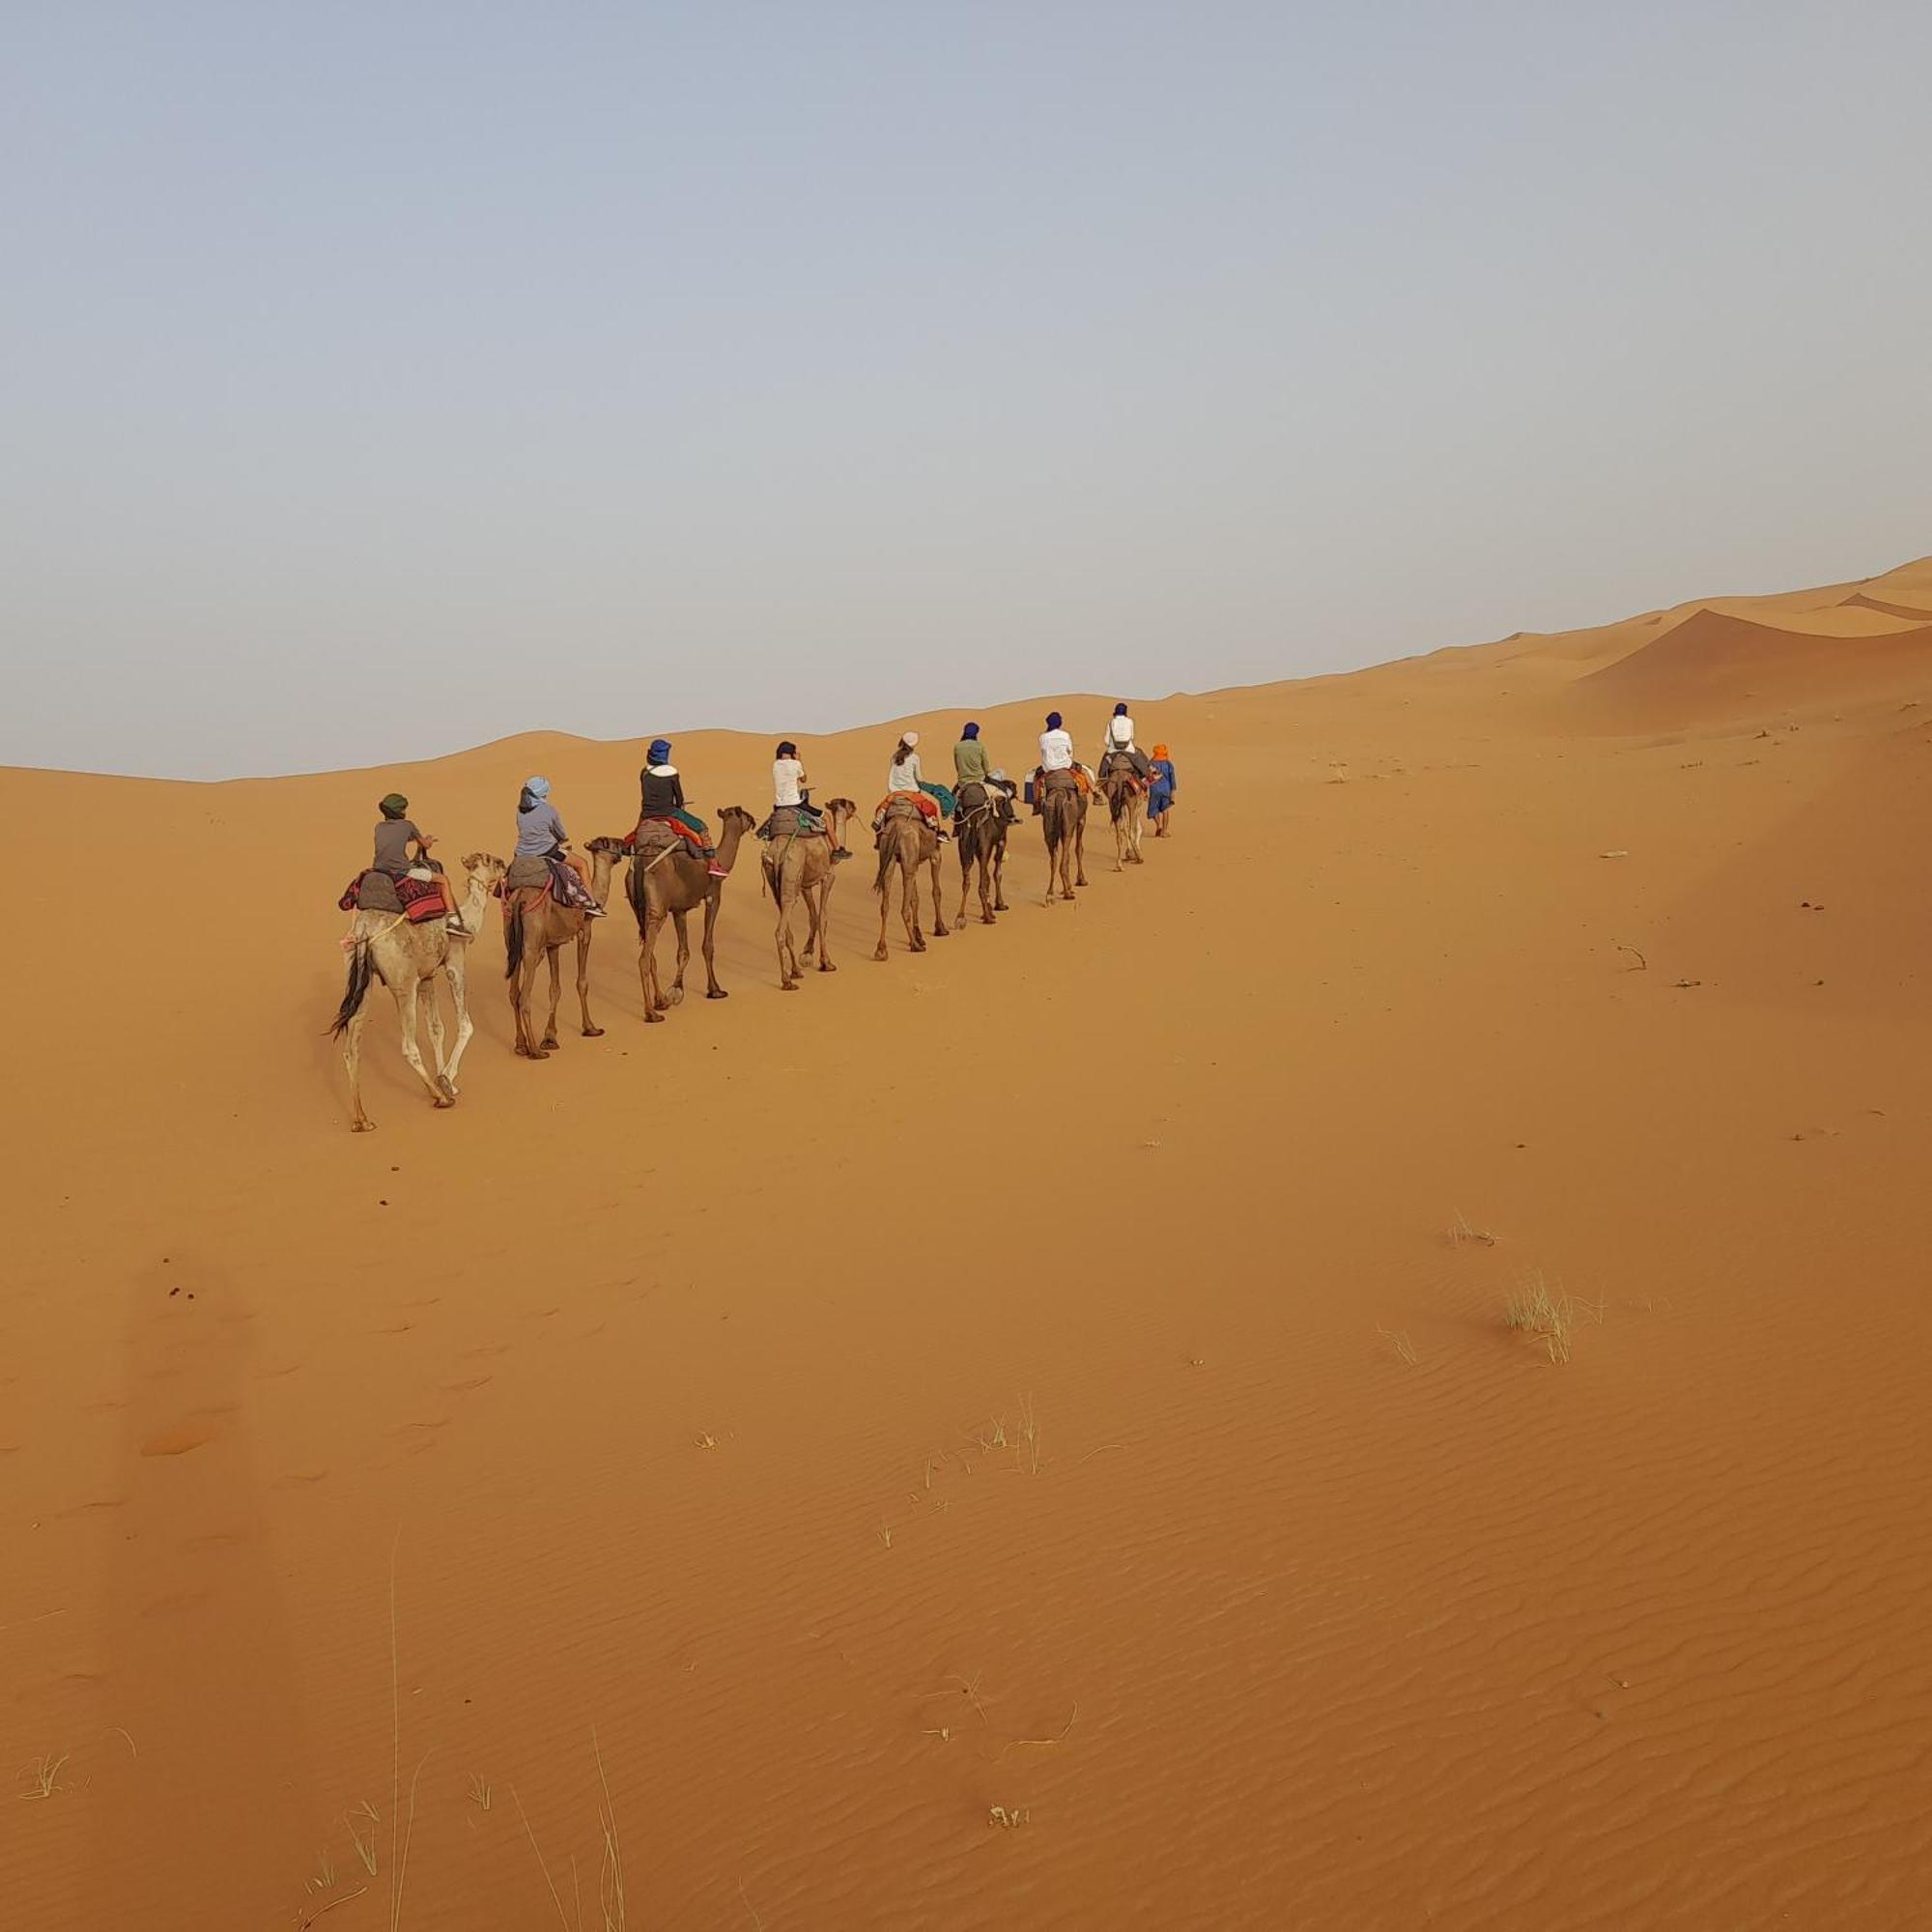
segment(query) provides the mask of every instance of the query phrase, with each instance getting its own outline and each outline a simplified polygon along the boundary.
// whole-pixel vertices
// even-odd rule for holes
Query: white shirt
[[[1070,735],[1064,727],[1043,732],[1038,740],[1042,766],[1045,771],[1068,770],[1074,767],[1073,743]]]
[[[921,766],[918,752],[912,752],[901,761],[893,764],[889,769],[888,793],[916,793],[920,790]]]
[[[776,807],[797,807],[802,803],[801,786],[806,775],[802,761],[793,756],[776,760],[772,768]]]
[[[1129,751],[1134,749],[1135,730],[1131,716],[1119,715],[1111,718],[1103,740],[1103,751],[1114,749]]]

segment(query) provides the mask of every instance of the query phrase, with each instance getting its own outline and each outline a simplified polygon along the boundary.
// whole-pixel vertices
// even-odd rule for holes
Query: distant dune
[[[831,905],[831,973],[780,992],[770,906],[748,850],[724,894],[717,1004],[695,997],[647,1028],[622,907],[590,948],[586,1039],[565,971],[560,1051],[541,1065],[514,1058],[496,915],[473,944],[461,1102],[439,1113],[405,1065],[384,989],[364,1047],[373,1135],[353,1136],[329,1021],[345,985],[338,894],[366,858],[377,796],[400,787],[445,857],[507,850],[519,781],[540,769],[578,841],[631,826],[646,714],[613,715],[614,742],[533,733],[421,764],[210,785],[0,771],[9,822],[54,832],[10,876],[7,1264],[0,1298],[0,1726],[19,1776],[0,1847],[10,1926],[458,1932],[606,1922],[616,1846],[630,1927],[1540,1929],[1918,1927],[1930,1882],[1925,1236],[1932,1040],[1932,557],[1860,583],[1707,601],[1305,682],[1136,702],[1143,744],[1171,744],[1182,782],[1174,834],[1124,873],[1095,819],[1078,901],[1046,906],[1039,828],[1023,817],[1006,872],[1009,913],[908,952],[895,913],[882,964],[864,822]],[[944,773],[959,712],[803,741],[817,792],[875,803],[903,723]],[[696,731],[676,748],[699,810],[768,802],[770,742]],[[1029,766],[1045,699],[978,713],[996,761]],[[1093,756],[1112,696],[1054,698]]]

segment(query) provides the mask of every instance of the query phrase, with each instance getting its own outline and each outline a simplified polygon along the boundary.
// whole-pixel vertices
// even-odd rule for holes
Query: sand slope
[[[1913,600],[1885,579],[1319,680],[1137,706],[1182,767],[1178,837],[1120,877],[1096,837],[1080,903],[1044,910],[1037,831],[1021,827],[1005,919],[878,965],[862,867],[838,887],[834,975],[781,996],[753,875],[727,889],[719,962],[732,998],[641,1026],[632,948],[614,920],[591,961],[601,1037],[533,1066],[511,1057],[496,933],[479,940],[463,1104],[436,1115],[406,1081],[386,1011],[370,1032],[372,1136],[352,1137],[327,1021],[341,990],[334,893],[359,860],[374,795],[399,781],[448,852],[503,845],[517,780],[541,767],[579,838],[629,824],[638,745],[520,738],[421,767],[203,787],[7,772],[0,801],[70,829],[112,893],[101,912],[38,874],[16,879],[9,1254],[0,1316],[0,1739],[14,1766],[64,1759],[0,1833],[0,1895],[21,1926],[390,1924],[395,1794],[415,1811],[401,1925],[538,1927],[597,1885],[600,1750],[622,1842],[629,1924],[687,1927],[1917,1925],[1932,1862],[1923,1263],[1932,747],[1927,627],[1818,629],[1818,608]],[[1499,1324],[1504,1296],[1533,1269],[1599,1307],[1560,1368]],[[760,800],[766,744],[700,733],[678,751],[706,807]],[[876,797],[891,728],[806,744],[820,793]],[[995,753],[1015,764],[1044,703],[983,714]],[[1105,704],[1060,700],[1090,743]]]

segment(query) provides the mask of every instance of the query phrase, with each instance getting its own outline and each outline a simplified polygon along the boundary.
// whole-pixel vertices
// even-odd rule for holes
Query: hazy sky
[[[1932,289],[1925,104],[1932,12],[1921,0],[1247,3],[1019,0],[556,5],[10,1],[0,11],[0,761],[211,777],[426,756],[533,726],[612,736],[708,724],[808,732],[919,708],[1079,687],[1140,696],[1338,668],[1515,631],[1594,622],[1688,596],[1865,575],[1931,548]]]

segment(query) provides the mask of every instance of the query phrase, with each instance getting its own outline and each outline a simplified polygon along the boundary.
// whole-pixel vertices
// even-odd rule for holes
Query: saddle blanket
[[[339,910],[403,914],[413,923],[423,923],[443,917],[444,909],[440,885],[436,880],[401,879],[372,868],[355,876],[337,902]]]

